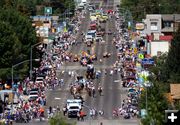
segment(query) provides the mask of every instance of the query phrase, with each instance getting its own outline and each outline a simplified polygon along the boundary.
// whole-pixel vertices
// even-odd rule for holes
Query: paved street
[[[95,98],[91,97],[89,97],[87,93],[83,90],[82,95],[84,97],[85,101],[85,105],[86,105],[91,108],[95,108],[98,112],[98,110],[102,110],[104,111],[104,115],[95,117],[93,120],[88,118],[89,111],[90,110],[86,108],[84,109],[87,114],[87,117],[86,117],[84,122],[78,122],[78,125],[99,125],[101,121],[102,123],[103,121],[103,125],[137,125],[138,121],[135,119],[125,120],[122,118],[113,118],[112,113],[113,109],[121,106],[122,100],[127,97],[126,96],[126,91],[121,85],[121,78],[119,73],[111,75],[108,74],[106,75],[103,73],[102,77],[99,78],[94,80],[96,91],[99,85],[101,85],[103,90],[103,95],[99,97],[98,92],[95,96]],[[90,22],[89,15],[89,13],[87,13],[81,24],[80,31],[77,38],[78,44],[77,46],[73,46],[70,50],[71,53],[76,54],[81,54],[82,51],[86,51],[89,50],[92,52],[94,49],[94,52],[97,56],[98,60],[102,58],[102,62],[97,61],[94,63],[95,69],[98,69],[103,71],[103,69],[109,69],[114,64],[117,59],[117,54],[116,49],[112,42],[113,36],[114,35],[108,35],[106,34],[104,37],[105,43],[99,44],[101,43],[94,42],[93,46],[91,48],[86,46],[87,45],[82,42],[82,37],[81,32],[85,32],[87,31],[89,27],[88,26]],[[69,63],[69,62],[63,65],[60,70],[57,70],[58,78],[63,78],[64,80],[65,85],[61,88],[57,88],[53,90],[48,91],[47,96],[47,108],[50,106],[54,107],[55,106],[59,105],[61,109],[62,109],[65,104],[67,98],[69,99],[73,98],[70,93],[69,90],[69,86],[75,79],[75,77],[69,77],[68,72],[69,71],[74,71],[78,74],[84,76],[85,76],[86,67],[84,67],[80,66],[79,62],[73,62]],[[115,19],[112,18],[107,21],[107,23],[105,23],[101,24],[101,27],[104,27],[107,33],[110,30],[113,32],[117,32],[115,30]],[[114,5],[114,1],[112,0],[106,0],[106,2],[102,2],[101,5],[105,10],[112,9]],[[45,121],[43,122],[33,121],[32,122],[27,124],[28,125],[44,125],[49,124]],[[112,55],[108,58],[103,58],[103,52],[108,52]],[[99,5],[101,1],[93,0],[91,1]],[[64,69],[65,73],[61,74]]]
[[[78,125],[100,125],[100,123],[103,123],[103,125],[138,125],[137,122],[139,121],[135,120],[92,120],[92,121],[78,122]]]

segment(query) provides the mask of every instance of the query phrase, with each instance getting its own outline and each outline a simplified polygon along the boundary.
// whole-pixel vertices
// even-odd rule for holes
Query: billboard
[[[144,23],[136,23],[136,30],[143,30],[145,28]]]
[[[153,65],[154,64],[154,60],[151,58],[144,58],[143,60],[142,58],[142,62],[143,66],[144,64]]]

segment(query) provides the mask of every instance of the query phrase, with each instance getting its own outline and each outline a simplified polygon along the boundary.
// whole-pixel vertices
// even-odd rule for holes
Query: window
[[[171,27],[171,22],[167,21],[163,23],[164,27]]]
[[[71,106],[70,109],[79,109],[79,107],[77,106]]]
[[[157,30],[158,30],[157,22],[151,22],[151,30],[154,30],[152,31]]]

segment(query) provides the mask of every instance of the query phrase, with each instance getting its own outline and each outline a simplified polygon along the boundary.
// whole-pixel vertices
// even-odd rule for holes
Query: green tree
[[[157,125],[163,125],[164,123],[164,116],[165,118],[164,113],[165,115],[164,111],[168,109],[168,103],[165,98],[164,93],[159,85],[159,84],[160,83],[156,82],[152,84],[154,85],[148,88],[142,92],[139,105],[140,107],[140,109],[146,109],[146,90],[147,92],[147,115],[144,120],[143,118],[142,120],[142,124],[145,125],[149,125],[149,124],[154,122]]]
[[[0,62],[0,68],[7,67],[8,67],[12,64],[14,59],[16,58],[14,57],[18,57],[19,54],[21,49],[22,44],[20,43],[19,39],[16,35],[16,34],[12,29],[12,28],[8,23],[0,21],[0,33],[1,31],[0,38],[0,51],[1,55]]]
[[[6,74],[4,74],[10,71],[8,68],[11,68],[12,65],[17,63],[21,61],[29,58],[30,49],[30,45],[36,43],[36,37],[34,29],[32,27],[31,21],[25,16],[21,15],[18,11],[12,8],[7,9],[3,8],[5,9],[0,9],[1,13],[0,14],[0,51],[1,55],[0,62],[0,71],[2,71],[0,75],[0,78],[6,79],[4,78],[10,73]],[[24,68],[22,67],[21,67],[22,69]]]
[[[11,25],[11,30],[14,31],[15,34],[19,41],[21,42],[22,46],[20,50],[22,54],[21,57],[27,57],[30,55],[28,54],[30,51],[30,45],[34,44],[36,41],[36,36],[35,31],[32,26],[30,19],[29,19],[26,17],[21,15],[20,13],[13,9],[4,9],[6,10],[1,9],[0,11],[1,11],[0,15],[0,19],[2,22],[6,22],[10,27]]]
[[[155,0],[122,0],[122,4],[121,5],[122,7],[130,10],[133,16],[134,20],[139,21],[140,21],[144,18],[145,18],[146,13],[147,14],[165,14],[180,13],[180,0],[157,0],[159,1]]]
[[[167,77],[169,78],[169,82],[180,83],[180,53],[179,55],[180,51],[180,26],[179,28],[176,33],[175,32],[172,42],[171,40],[171,45],[168,55],[166,63],[166,65],[165,65],[168,71]]]

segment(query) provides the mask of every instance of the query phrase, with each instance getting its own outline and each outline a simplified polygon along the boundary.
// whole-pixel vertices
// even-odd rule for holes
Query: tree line
[[[43,14],[43,12],[42,11],[37,9],[37,6],[41,6],[43,10],[47,6],[51,6],[56,13],[54,14],[58,14],[62,13],[68,8],[74,9],[74,4],[73,0],[0,0],[0,51],[1,55],[0,60],[0,79],[6,81],[7,79],[11,79],[11,69],[12,65],[16,64],[24,60],[29,59],[30,53],[30,46],[38,42],[36,35],[35,30],[32,26],[32,22],[30,18],[31,15]],[[19,67],[17,67],[17,69],[14,74],[19,73],[22,79],[24,75],[29,73],[27,72],[29,68],[28,64],[24,64]],[[33,56],[35,52],[36,51],[33,51]]]
[[[125,8],[126,9],[130,10],[131,14],[132,12],[133,19],[137,21],[141,21],[141,20],[146,17],[144,16],[147,14],[176,14],[180,13],[180,0],[121,0],[121,7]]]

